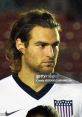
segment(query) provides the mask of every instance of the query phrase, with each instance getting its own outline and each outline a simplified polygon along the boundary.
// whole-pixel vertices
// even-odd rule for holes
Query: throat
[[[30,86],[35,92],[39,92],[40,91],[44,88],[46,84],[40,83],[38,83]]]
[[[32,88],[32,90],[36,91],[34,92],[39,92],[41,90],[45,87],[46,83],[40,83],[36,82],[36,74],[32,74],[28,75],[30,74],[26,75],[20,72],[18,74],[19,79],[23,82],[23,83],[31,88]]]

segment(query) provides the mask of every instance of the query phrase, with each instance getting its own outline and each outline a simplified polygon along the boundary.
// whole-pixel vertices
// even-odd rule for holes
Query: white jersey
[[[39,105],[49,105],[55,108],[60,113],[60,117],[82,117],[82,85],[81,83],[77,84],[73,83],[75,84],[70,83],[68,84],[62,83],[56,84],[58,83],[51,84],[47,84],[41,91],[37,92],[36,92],[32,89],[26,85],[21,82],[17,76],[14,76],[14,78],[11,76],[8,77],[0,81],[0,116],[3,117],[9,116],[10,117],[26,117],[27,111]]]

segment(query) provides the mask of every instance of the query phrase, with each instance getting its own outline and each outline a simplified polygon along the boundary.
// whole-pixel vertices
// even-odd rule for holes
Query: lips
[[[54,63],[54,61],[50,60],[51,61],[45,61],[41,63]]]
[[[47,67],[53,67],[54,65],[54,61],[46,61],[41,63],[43,64],[43,65]]]

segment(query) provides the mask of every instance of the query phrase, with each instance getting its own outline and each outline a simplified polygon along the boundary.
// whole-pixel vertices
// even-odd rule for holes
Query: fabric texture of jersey
[[[47,84],[43,89],[38,92],[36,92],[28,86],[22,83],[16,75],[13,76],[13,78],[12,75],[6,78],[1,80],[0,83],[0,116],[3,117],[7,116],[12,117],[26,117],[27,112],[32,108],[37,106],[40,105],[49,105],[53,107],[60,113],[60,117],[82,117],[82,84],[80,83],[75,82],[71,81],[73,83],[55,83]],[[59,75],[58,77],[62,78],[62,79],[66,76]],[[69,81],[67,77],[65,82]]]

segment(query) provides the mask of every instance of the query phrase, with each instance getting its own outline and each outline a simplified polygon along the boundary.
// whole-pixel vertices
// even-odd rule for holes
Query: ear
[[[25,50],[25,46],[23,42],[22,42],[20,38],[17,38],[16,41],[16,46],[17,50],[24,54]]]

